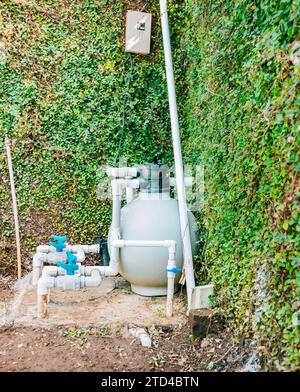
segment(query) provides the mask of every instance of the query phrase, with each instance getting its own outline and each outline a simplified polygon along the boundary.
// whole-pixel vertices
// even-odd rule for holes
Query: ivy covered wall
[[[198,161],[205,166],[205,197],[204,218],[207,232],[205,262],[210,278],[217,287],[216,303],[232,323],[233,330],[238,334],[254,336],[262,363],[265,367],[299,368],[300,358],[299,312],[300,306],[300,280],[299,265],[300,261],[299,182],[299,142],[300,138],[299,107],[300,55],[299,26],[300,4],[298,0],[264,0],[260,1],[238,0],[233,1],[221,0],[188,0],[185,9],[186,15],[183,47],[188,59],[187,83],[188,87],[188,96],[184,109],[185,126],[186,130],[185,147],[186,160],[192,162]]]
[[[157,1],[148,2],[147,10],[153,13],[156,19],[154,25],[152,54],[148,56],[134,56],[124,53],[124,39],[125,17],[127,8],[141,9],[145,6],[143,1],[85,0],[54,1],[44,0],[38,2],[5,0],[0,3],[1,14],[0,25],[1,40],[0,75],[0,175],[0,246],[0,271],[9,274],[12,270],[12,256],[14,252],[14,233],[4,140],[5,133],[9,135],[12,141],[13,161],[21,220],[23,259],[24,265],[29,267],[30,259],[37,244],[48,241],[51,233],[66,233],[76,242],[94,241],[99,234],[107,232],[111,213],[109,201],[97,200],[96,191],[99,180],[99,169],[102,165],[113,164],[117,155],[128,160],[128,164],[143,163],[152,159],[156,153],[161,153],[164,160],[171,164],[172,158],[167,93],[160,26],[157,22],[159,15]]]
[[[299,310],[299,124],[297,120],[299,111],[299,0],[222,0],[171,0],[169,4],[185,159],[186,163],[205,165],[205,204],[202,212],[205,244],[202,259],[197,271],[198,280],[214,281],[216,288],[215,305],[225,314],[237,336],[250,337],[256,344],[264,368],[296,368],[299,364],[299,329],[296,325],[296,317]],[[13,224],[3,135],[8,134],[12,140],[17,192],[21,216],[23,263],[28,269],[33,250],[38,244],[47,241],[52,232],[67,234],[76,242],[90,242],[101,232],[107,232],[110,216],[110,202],[96,199],[99,166],[113,163],[118,152],[131,164],[149,161],[158,152],[167,163],[173,164],[164,64],[159,23],[158,1],[147,1],[145,10],[154,13],[153,47],[151,56],[130,56],[124,53],[124,17],[127,8],[143,9],[144,1],[84,0],[42,0],[37,2],[21,0],[3,0],[0,5],[0,151],[0,270],[2,274],[11,273],[14,250]]]

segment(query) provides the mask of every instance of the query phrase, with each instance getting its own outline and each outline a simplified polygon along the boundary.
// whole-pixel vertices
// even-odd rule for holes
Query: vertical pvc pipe
[[[160,0],[161,21],[162,27],[163,40],[165,59],[168,88],[169,102],[172,131],[172,133],[176,178],[178,196],[180,220],[182,238],[183,242],[185,275],[186,279],[188,302],[188,309],[191,310],[191,301],[193,288],[195,287],[195,281],[193,265],[192,248],[189,227],[188,215],[185,190],[184,174],[182,156],[178,115],[176,95],[171,46],[167,7],[167,0]]]
[[[15,226],[15,235],[16,239],[17,255],[17,273],[18,279],[21,279],[21,253],[20,238],[19,227],[18,212],[16,196],[13,171],[11,154],[10,145],[10,141],[8,137],[6,136],[5,141],[8,163],[8,167],[10,180],[11,190],[13,209],[14,220]]]

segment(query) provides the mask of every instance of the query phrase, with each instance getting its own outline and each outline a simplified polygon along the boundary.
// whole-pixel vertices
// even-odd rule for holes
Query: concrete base
[[[133,324],[138,326],[161,325],[172,325],[182,324],[186,318],[186,306],[185,299],[181,296],[175,296],[174,301],[174,312],[173,317],[169,318],[165,317],[166,303],[166,297],[151,298],[134,294],[130,289],[130,285],[120,277],[115,278],[105,278],[100,286],[96,288],[85,288],[78,291],[64,291],[60,289],[51,289],[50,303],[48,305],[48,317],[44,319],[37,318],[37,289],[29,284],[16,290],[15,296],[10,303],[0,303],[0,329],[1,327],[1,318],[4,325],[8,323],[5,321],[13,321],[15,326],[47,327],[55,325],[65,325],[88,326],[107,325],[114,326]]]
[[[142,296],[148,297],[152,297],[167,296],[167,288],[165,287],[148,287],[133,285],[132,283],[131,288],[131,290],[135,293]],[[175,294],[178,290],[178,284],[175,288]]]
[[[207,309],[211,308],[210,303],[210,296],[213,295],[214,286],[211,284],[207,285],[194,287],[192,294],[192,299],[191,304],[192,302],[191,308],[194,309]]]

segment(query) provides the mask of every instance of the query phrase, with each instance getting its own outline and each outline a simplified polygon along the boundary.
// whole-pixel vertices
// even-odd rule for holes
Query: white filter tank
[[[182,269],[183,265],[183,252],[180,223],[178,201],[170,197],[170,184],[167,166],[150,164],[142,168],[140,178],[140,192],[138,197],[121,209],[120,230],[122,240],[142,240],[151,241],[176,240],[176,267]],[[147,296],[163,296],[167,294],[167,277],[168,249],[163,247],[125,247],[120,250],[119,270],[123,277],[131,283],[132,291],[140,295]],[[196,248],[197,234],[197,226],[193,214],[189,212],[189,226],[194,252]],[[177,289],[181,273],[176,273],[175,290]]]

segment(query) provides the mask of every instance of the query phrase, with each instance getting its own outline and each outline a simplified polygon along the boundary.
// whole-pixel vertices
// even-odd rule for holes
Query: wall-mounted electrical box
[[[150,54],[151,40],[152,14],[134,11],[127,11],[126,28],[126,44],[125,51],[127,52],[145,54]]]

